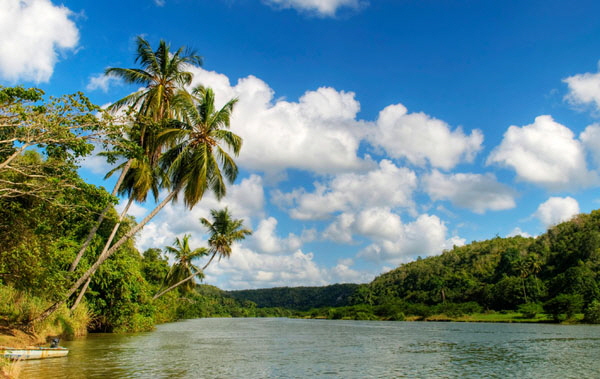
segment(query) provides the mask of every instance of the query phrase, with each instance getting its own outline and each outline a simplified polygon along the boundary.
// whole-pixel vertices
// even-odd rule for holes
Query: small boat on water
[[[17,359],[22,360],[38,359],[58,357],[63,357],[67,355],[69,351],[67,348],[61,347],[42,347],[20,348],[0,347],[0,356],[10,359],[17,360]]]
[[[53,339],[50,347],[39,347],[17,348],[4,347],[0,346],[0,357],[16,360],[26,360],[59,357],[63,357],[68,354],[69,350],[66,348],[58,346],[59,338]]]

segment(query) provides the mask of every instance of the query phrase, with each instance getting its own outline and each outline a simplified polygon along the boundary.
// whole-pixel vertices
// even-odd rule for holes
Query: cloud
[[[511,209],[515,207],[514,190],[498,182],[493,174],[464,174],[462,173],[446,175],[435,170],[430,174],[425,176],[422,180],[425,190],[433,200],[447,200],[459,207],[466,208],[476,213],[482,214],[489,210],[500,210]]]
[[[249,249],[236,245],[233,249],[230,259],[224,259],[211,265],[206,271],[206,282],[224,289],[260,288],[284,286],[320,286],[329,284],[327,270],[318,266],[313,260],[314,256],[312,253],[305,253],[299,250],[287,255],[263,255]],[[226,277],[226,282],[219,281]]]
[[[69,9],[63,6],[54,6],[50,0],[4,0],[0,14],[0,73],[0,77],[12,82],[21,81],[47,82],[50,78],[57,62],[59,52],[75,48],[78,44],[79,34],[77,27],[70,18],[73,14]]]
[[[261,221],[252,236],[256,247],[261,253],[274,254],[281,253],[287,251],[293,251],[298,249],[306,242],[313,241],[316,233],[314,230],[308,230],[300,236],[290,232],[286,238],[281,238],[276,235],[276,229],[278,222],[274,217],[270,217]]]
[[[400,104],[388,106],[380,112],[375,128],[371,129],[368,139],[374,146],[383,148],[391,158],[404,158],[414,165],[423,166],[428,163],[434,167],[449,170],[461,162],[471,162],[481,147],[483,136],[480,130],[473,130],[470,135],[466,135],[460,127],[452,131],[446,123],[422,113],[407,113],[407,108]]]
[[[510,237],[521,236],[527,238],[529,238],[533,236],[528,233],[523,231],[518,227],[516,227],[505,237]]]
[[[514,169],[519,179],[524,181],[531,182],[551,190],[568,189],[575,189],[592,185],[598,181],[597,172],[587,171],[584,148],[581,142],[575,139],[572,131],[566,127],[554,121],[550,115],[536,117],[534,123],[523,127],[513,126],[509,127],[505,134],[501,145],[495,148],[487,159],[487,164],[496,163]]]
[[[291,286],[322,286],[335,283],[365,283],[371,281],[376,273],[360,272],[352,269],[353,260],[342,260],[335,266],[330,269],[322,267],[315,262],[313,253],[306,253],[301,250],[297,250],[288,254],[272,255],[261,254],[237,244],[233,248],[232,257],[211,264],[207,269],[205,282],[223,289],[240,289]]]
[[[552,197],[540,205],[534,215],[534,216],[538,218],[546,228],[568,220],[580,212],[578,203],[574,198],[570,197],[561,198],[559,197]]]
[[[359,257],[377,262],[382,262],[395,265],[409,261],[418,256],[422,257],[440,254],[443,250],[452,248],[454,245],[459,246],[464,245],[465,240],[456,236],[447,238],[447,229],[445,225],[437,216],[424,214],[419,216],[415,221],[405,224],[397,223],[396,228],[392,237],[377,238],[373,233],[373,229],[362,230],[369,233],[374,242],[361,251],[358,255]],[[380,217],[385,217],[388,219],[394,219],[394,215],[390,214],[386,216],[382,213],[373,215],[380,218],[379,222],[383,221]],[[354,223],[353,227],[358,233],[361,226]]]
[[[600,110],[600,72],[598,73],[587,73],[575,75],[562,80],[568,84],[569,92],[564,98],[573,105],[588,105],[595,106],[596,110]]]
[[[177,235],[192,234],[192,240],[203,241],[207,239],[205,229],[200,223],[199,219],[203,217],[210,220],[210,210],[228,207],[233,217],[237,219],[243,219],[245,227],[252,228],[253,217],[262,217],[264,212],[264,196],[262,178],[256,175],[252,175],[229,187],[227,196],[219,202],[212,193],[207,193],[201,201],[191,210],[184,207],[181,201],[169,204],[141,230],[136,240],[136,247],[142,251],[148,248],[155,247],[161,248],[169,244]],[[143,207],[152,208],[154,204],[150,201]]]
[[[332,179],[324,183],[315,183],[315,192],[308,192],[302,188],[286,193],[277,190],[272,192],[272,201],[283,208],[289,208],[290,217],[297,219],[306,220],[328,219],[332,213],[350,211],[378,206],[401,207],[411,209],[415,206],[412,199],[412,194],[417,185],[417,180],[414,172],[406,168],[400,168],[387,160],[381,160],[378,169],[362,174],[349,173],[337,175]]]
[[[591,154],[597,167],[600,167],[600,124],[592,124],[587,127],[580,135],[580,139],[586,148]]]
[[[417,217],[414,221],[404,224],[399,216],[388,208],[380,207],[367,209],[357,213],[345,213],[338,216],[335,221],[331,223],[323,233],[323,237],[338,243],[353,243],[355,236],[365,237],[372,241],[370,245],[360,251],[357,257],[380,263],[396,265],[410,260],[417,256],[428,256],[438,254],[446,249],[451,248],[455,245],[459,246],[464,245],[465,240],[456,236],[448,237],[446,225],[436,216],[423,214]]]
[[[340,8],[349,8],[355,10],[360,9],[368,4],[368,2],[359,0],[262,0],[267,4],[279,8],[287,9],[288,8],[292,8],[302,12],[306,12],[313,13],[322,17],[333,17]]]
[[[120,83],[120,79],[116,77],[107,75],[102,73],[94,75],[90,78],[89,82],[86,86],[87,91],[93,91],[99,89],[106,93],[107,93],[111,85],[115,83]]]
[[[232,116],[231,129],[243,138],[244,144],[239,159],[240,165],[250,169],[275,174],[288,169],[306,170],[321,174],[326,174],[368,169],[374,165],[369,159],[358,156],[359,145],[365,132],[365,124],[356,120],[360,105],[352,92],[337,91],[333,88],[325,87],[312,91],[307,91],[296,103],[280,100],[274,101],[274,92],[265,82],[253,76],[240,79],[235,86],[231,85],[228,78],[224,75],[194,67],[189,67],[194,74],[193,85],[202,84],[215,90],[217,106],[221,106],[230,99],[235,97],[239,99]]]

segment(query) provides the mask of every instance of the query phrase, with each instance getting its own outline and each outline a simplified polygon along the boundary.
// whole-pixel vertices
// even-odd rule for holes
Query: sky
[[[175,49],[186,45],[204,57],[203,67],[190,67],[195,83],[215,89],[218,106],[237,96],[230,128],[245,140],[238,160],[240,175],[220,202],[208,194],[190,211],[179,202],[166,207],[135,237],[138,249],[173,245],[175,238],[190,234],[192,247],[206,246],[207,235],[198,219],[227,206],[254,234],[234,246],[231,258],[212,263],[206,271],[205,282],[227,290],[287,286],[316,286],[346,282],[364,283],[401,264],[475,241],[518,235],[537,237],[553,225],[600,207],[600,2],[595,1],[337,0],[124,0],[119,2],[36,0],[0,0],[0,85],[35,86],[54,96],[82,91],[96,104],[107,105],[138,89],[102,73],[109,67],[135,67],[135,37],[144,36],[154,48],[162,38]],[[115,181],[102,179],[111,166],[95,155],[81,162],[80,174],[87,180],[111,190]],[[139,220],[155,206],[151,198],[146,204],[135,204],[129,213]]]

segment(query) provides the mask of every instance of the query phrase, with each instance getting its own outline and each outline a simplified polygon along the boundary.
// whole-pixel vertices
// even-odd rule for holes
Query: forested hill
[[[577,309],[582,309],[595,300],[600,300],[600,210],[587,214],[581,214],[568,221],[552,227],[544,234],[536,238],[513,237],[509,238],[496,238],[455,248],[438,256],[418,260],[401,266],[376,278],[372,283],[360,289],[354,298],[359,303],[382,304],[395,299],[413,303],[427,304],[477,302],[482,308],[499,310],[514,309],[525,303],[551,304],[556,303],[571,304]]]
[[[301,311],[308,310],[312,308],[331,307],[338,307],[350,305],[350,298],[355,292],[359,286],[358,284],[336,284],[323,287],[285,287],[262,289],[230,291],[224,293],[240,301],[248,300],[254,302],[259,307],[279,307]]]
[[[528,306],[536,311],[544,311],[549,314],[581,312],[600,299],[600,211],[594,211],[590,214],[581,214],[568,221],[552,227],[544,234],[535,238],[516,237],[504,238],[499,237],[454,248],[438,256],[429,257],[405,264],[376,278],[369,284],[348,284],[319,287],[279,288],[225,292],[229,296],[239,300],[249,300],[261,307],[281,307],[298,310],[307,310],[312,308],[354,306],[394,307],[407,314],[423,312],[448,312],[446,308],[458,305],[469,313],[484,310],[515,310]]]

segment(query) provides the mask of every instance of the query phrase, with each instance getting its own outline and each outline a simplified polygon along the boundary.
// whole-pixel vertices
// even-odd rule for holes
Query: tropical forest
[[[126,333],[150,331],[157,325],[184,319],[219,317],[281,317],[315,319],[403,321],[467,321],[569,323],[600,323],[600,211],[577,215],[570,220],[553,226],[537,237],[494,237],[445,250],[442,254],[418,259],[381,274],[369,283],[342,283],[319,287],[286,287],[226,291],[203,282],[205,269],[231,257],[233,244],[253,234],[246,224],[226,207],[213,209],[208,217],[197,220],[209,236],[207,245],[196,249],[188,234],[178,237],[171,244],[140,251],[135,247],[136,234],[167,204],[178,201],[191,210],[209,192],[219,199],[227,196],[227,187],[237,179],[236,158],[243,148],[243,139],[228,128],[238,100],[233,97],[221,107],[215,107],[215,90],[201,86],[189,88],[193,76],[185,67],[203,64],[196,52],[185,48],[173,49],[163,40],[155,48],[138,36],[134,68],[110,67],[105,73],[142,88],[104,108],[92,103],[82,92],[51,98],[38,88],[20,86],[0,87],[0,345],[14,346],[39,343],[53,337],[72,339],[94,332]],[[114,168],[105,175],[117,179],[114,188],[109,190],[86,182],[77,174],[80,160],[93,154],[107,160]],[[131,204],[155,201],[157,207],[139,222],[127,214]]]

